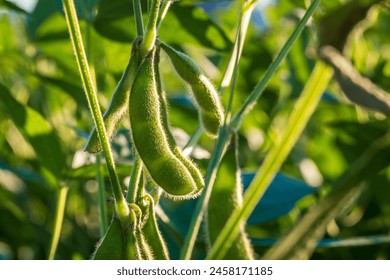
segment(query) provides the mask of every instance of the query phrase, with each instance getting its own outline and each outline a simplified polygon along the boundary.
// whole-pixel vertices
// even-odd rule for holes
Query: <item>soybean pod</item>
[[[204,181],[201,173],[197,166],[188,158],[184,156],[177,146],[176,142],[173,136],[170,131],[169,126],[168,110],[167,106],[166,95],[164,91],[159,69],[159,63],[160,49],[158,46],[156,49],[155,60],[154,65],[155,69],[154,71],[156,79],[156,85],[159,101],[160,110],[161,114],[161,124],[167,137],[167,141],[170,148],[173,153],[184,165],[187,169],[191,175],[196,184],[198,192],[204,187]]]
[[[156,213],[155,215],[154,207],[155,207],[153,198],[148,194],[146,194],[143,199],[146,212],[146,220],[142,228],[142,232],[146,242],[151,249],[156,260],[169,260],[169,253],[164,240],[160,232],[156,218]]]
[[[190,57],[183,53],[176,50],[163,42],[159,41],[159,44],[169,57],[177,73],[191,88],[196,104],[199,109],[199,115],[200,121],[208,134],[214,138],[217,134],[219,129],[223,124],[224,118],[224,114],[219,94],[209,79],[205,75],[201,69]]]
[[[197,186],[188,170],[184,165],[173,153],[170,148],[167,137],[162,126],[161,119],[161,112],[155,77],[154,69],[155,47],[147,56],[146,56],[137,73],[132,87],[129,104],[129,111],[131,130],[131,136],[133,144],[137,152],[152,180],[164,190],[168,194],[177,198],[190,198],[193,193],[197,191]]]
[[[136,37],[133,42],[132,45],[131,55],[127,66],[112,96],[108,107],[103,116],[104,123],[108,139],[112,139],[123,117],[128,109],[128,105],[130,92],[140,61],[138,51],[140,43],[142,39],[141,37]],[[97,133],[95,126],[91,133],[84,151],[91,153],[99,153],[102,149]]]
[[[238,164],[237,145],[236,136],[234,135],[232,139],[233,141],[231,147],[228,148],[221,162],[209,201],[206,220],[208,241],[210,246],[211,247],[215,241],[231,215],[237,208],[242,207],[242,193],[243,191],[241,177],[241,172]],[[244,223],[240,223],[240,232],[225,255],[224,259],[229,260],[249,260],[254,259],[253,250],[244,228]]]
[[[142,260],[141,250],[137,241],[135,229],[133,228],[129,228],[127,233],[126,235],[126,239],[124,251],[124,259],[129,260]]]
[[[145,260],[153,260],[154,258],[152,250],[148,243],[147,243],[143,234],[140,228],[136,228],[134,233],[135,235],[136,242],[139,249],[140,255],[140,259]]]
[[[123,259],[124,249],[124,238],[121,223],[119,219],[115,215],[110,224],[106,233],[98,244],[91,258],[91,259],[102,260],[118,260]]]

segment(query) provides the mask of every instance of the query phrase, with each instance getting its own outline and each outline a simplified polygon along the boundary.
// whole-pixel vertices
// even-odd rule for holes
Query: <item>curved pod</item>
[[[185,166],[188,170],[196,184],[198,192],[204,187],[204,182],[203,177],[200,171],[196,165],[191,160],[191,159],[183,155],[179,148],[177,147],[176,142],[174,138],[169,129],[168,109],[165,92],[164,91],[159,69],[159,48],[157,47],[155,56],[154,71],[156,79],[156,84],[159,101],[161,119],[161,123],[165,133],[167,137],[168,144],[170,148],[173,153]]]
[[[123,117],[128,109],[128,105],[130,93],[131,88],[139,65],[139,56],[138,51],[140,43],[142,38],[138,37],[133,40],[132,46],[131,55],[127,66],[112,96],[108,107],[103,115],[104,124],[105,126],[108,139],[112,139]],[[91,133],[84,151],[91,153],[99,153],[102,149],[97,133],[95,126]]]
[[[216,137],[219,128],[223,125],[224,118],[224,114],[220,98],[218,92],[212,84],[210,80],[206,77],[201,69],[190,57],[183,53],[177,51],[168,45],[160,41],[160,45],[168,55],[177,73],[191,88],[195,100],[199,109],[199,115],[201,123],[210,136]]]
[[[159,260],[169,260],[169,253],[165,242],[159,230],[155,212],[154,209],[154,201],[152,197],[147,193],[143,198],[146,211],[147,215],[146,220],[142,228],[142,233],[145,239],[145,241],[149,246],[154,255],[154,259]]]
[[[154,70],[154,63],[155,49],[153,49],[145,59],[138,71],[132,87],[129,104],[131,132],[132,140],[138,154],[154,182],[162,188],[168,194],[180,198],[186,198],[198,189],[190,173],[181,161],[174,155],[169,146],[167,137],[162,126],[161,119],[161,114]]]

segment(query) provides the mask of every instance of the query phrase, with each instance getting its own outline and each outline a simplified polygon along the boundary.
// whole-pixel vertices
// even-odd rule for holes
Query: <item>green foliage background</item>
[[[62,233],[56,259],[88,259],[99,237],[95,158],[82,152],[92,123],[78,73],[60,1],[39,0],[37,5],[30,13],[7,1],[0,2],[0,259],[46,259],[49,249],[58,189],[65,184],[70,187]],[[387,1],[323,1],[313,22],[305,30],[278,71],[272,78],[267,89],[240,129],[240,161],[243,171],[256,172],[270,147],[278,138],[313,67],[318,44],[329,43],[332,33],[340,34],[341,40],[346,38],[345,53],[361,74],[369,78],[386,91],[390,91],[390,43],[389,39],[390,13]],[[387,116],[351,104],[342,93],[336,83],[331,83],[313,116],[280,172],[309,185],[314,183],[307,177],[308,171],[303,162],[315,167],[311,174],[316,175],[318,186],[314,193],[298,201],[292,210],[279,217],[257,224],[248,224],[247,231],[253,242],[257,256],[261,257],[275,240],[284,235],[311,206],[316,204],[330,192],[335,182],[359,157],[368,146],[390,130]],[[379,172],[362,173],[366,189],[353,206],[328,225],[325,239],[314,252],[312,259],[390,259],[390,170],[388,166]],[[206,13],[199,2],[219,2],[182,0],[173,5],[161,27],[160,39],[186,51],[199,63],[217,86],[228,64],[238,21],[240,1],[225,1],[219,8]],[[114,0],[76,0],[90,62],[94,69],[101,107],[105,108],[127,62],[135,30],[130,1]],[[252,22],[245,42],[233,106],[233,113],[237,110],[259,80],[294,28],[306,4],[303,0],[276,1],[261,12],[267,24],[259,26]],[[186,89],[174,74],[166,57],[162,57],[161,69],[170,101],[170,118],[172,126],[176,128],[179,143],[185,143],[187,136],[195,132],[198,126],[197,114],[189,99],[183,98]],[[191,214],[190,202],[174,203],[162,200],[162,204],[171,220],[162,220],[163,235],[167,238],[172,257],[177,259]],[[132,157],[128,131],[129,125],[127,119],[112,145],[119,174],[124,186],[131,171]],[[203,135],[194,156],[199,165],[204,171],[214,142]],[[337,11],[354,14],[353,7],[369,11],[359,24],[344,34],[345,19],[338,16]],[[194,258],[202,258],[206,255],[204,241],[201,235],[196,245]],[[390,164],[389,153],[383,153],[380,159],[383,166]],[[346,241],[357,237],[364,241],[364,246]],[[110,196],[109,179],[105,177],[107,191]],[[108,202],[110,215],[113,206]],[[227,94],[222,97],[227,105]],[[290,195],[281,193],[280,198]]]

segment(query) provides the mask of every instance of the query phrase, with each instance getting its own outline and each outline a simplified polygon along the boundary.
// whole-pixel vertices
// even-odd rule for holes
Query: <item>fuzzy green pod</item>
[[[91,258],[97,260],[118,260],[123,259],[124,247],[124,239],[121,224],[119,219],[114,216],[110,224],[106,233],[103,238],[99,242]]]
[[[112,139],[123,117],[128,109],[128,105],[130,92],[139,64],[139,58],[138,49],[142,38],[138,37],[133,40],[131,55],[127,66],[112,96],[108,107],[103,116],[104,123],[108,139]],[[94,127],[91,133],[84,151],[91,153],[99,153],[102,149],[100,142],[98,138],[96,128]]]
[[[135,237],[137,245],[139,249],[140,255],[140,259],[145,260],[154,260],[154,257],[153,252],[151,248],[147,242],[143,233],[140,228],[137,228],[135,231]]]
[[[221,162],[212,191],[208,206],[206,223],[207,225],[207,233],[209,245],[211,247],[230,217],[234,210],[242,206],[242,190],[241,173],[238,164],[238,159],[236,146],[236,142],[234,142],[232,147],[228,148]],[[249,260],[254,259],[253,250],[244,228],[244,222],[240,226],[240,232],[230,248],[227,252],[224,258],[226,260]],[[235,140],[236,136],[232,139]]]
[[[199,117],[202,124],[208,134],[214,138],[217,134],[219,128],[223,125],[224,117],[223,109],[219,95],[217,91],[209,79],[205,75],[201,69],[190,57],[183,53],[178,51],[166,44],[160,41],[160,45],[168,55],[177,73],[191,88],[195,100],[199,109]]]
[[[129,260],[142,260],[141,250],[137,241],[136,234],[136,230],[133,228],[129,228],[127,233],[126,235],[126,239],[124,249],[124,259]]]
[[[177,146],[176,142],[173,136],[170,131],[169,126],[168,110],[167,105],[166,96],[164,91],[159,69],[159,47],[157,47],[155,57],[155,63],[154,61],[155,70],[154,72],[156,77],[156,81],[157,91],[159,99],[159,103],[161,115],[161,123],[165,133],[170,148],[173,153],[185,166],[191,175],[196,184],[198,192],[204,187],[204,182],[203,177],[200,171],[196,165],[188,158],[184,156]]]
[[[154,257],[154,259],[159,260],[169,260],[169,253],[165,242],[160,232],[156,218],[156,215],[154,209],[154,201],[152,197],[147,193],[143,198],[145,209],[146,215],[146,219],[142,228],[142,232],[146,242],[152,250]]]
[[[190,198],[193,192],[197,191],[197,187],[190,173],[184,165],[173,153],[170,148],[167,137],[162,126],[161,119],[161,114],[154,70],[154,65],[155,47],[145,58],[138,71],[132,87],[129,105],[129,111],[131,130],[131,136],[133,144],[139,156],[153,181],[163,189],[168,194],[177,198]]]

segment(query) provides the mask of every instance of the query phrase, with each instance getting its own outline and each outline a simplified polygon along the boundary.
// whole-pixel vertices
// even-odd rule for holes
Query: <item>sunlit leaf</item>
[[[184,43],[207,47],[219,50],[226,50],[230,48],[231,43],[220,27],[215,24],[201,8],[189,5],[185,5],[178,2],[172,6],[162,24],[159,31],[159,37],[166,42],[172,44],[180,44]],[[136,33],[131,3],[119,0],[103,0],[99,6],[98,13],[94,22],[94,26],[99,33],[111,39],[123,42],[131,42],[134,38]],[[146,12],[146,7],[144,4],[143,11]],[[146,3],[146,0],[141,3]]]
[[[63,154],[60,142],[54,131],[45,119],[38,112],[27,106],[24,106],[14,98],[6,87],[0,84],[1,98],[1,104],[4,110],[8,111],[8,114],[23,135],[30,143],[33,147],[42,165],[54,175],[59,180],[66,166],[65,155]]]

